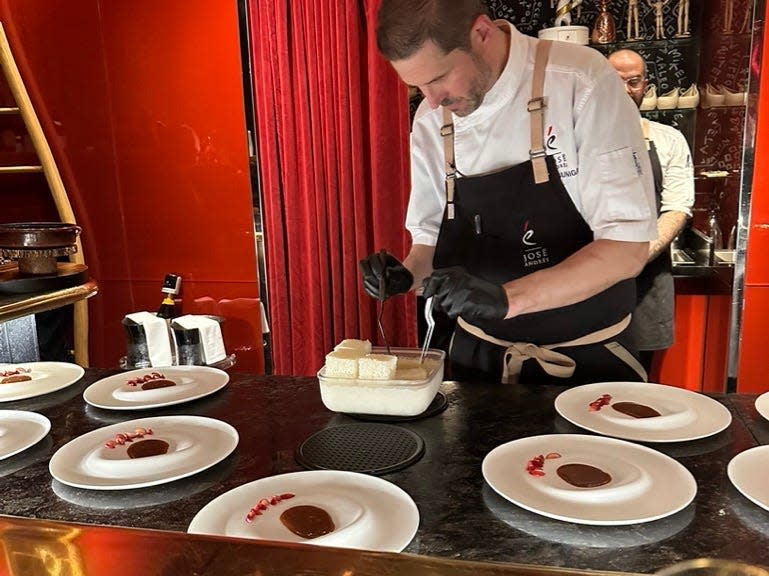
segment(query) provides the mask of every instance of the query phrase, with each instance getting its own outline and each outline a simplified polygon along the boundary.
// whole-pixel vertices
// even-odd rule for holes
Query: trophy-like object
[[[724,0],[723,5],[723,23],[722,34],[733,34],[733,27],[734,5],[734,0]]]
[[[664,8],[670,0],[646,0],[647,4],[655,11],[655,39],[665,39],[664,20]]]
[[[638,0],[628,0],[627,24],[626,37],[626,41],[631,41],[640,40],[641,38],[639,27],[639,19]]]
[[[595,44],[608,44],[616,41],[616,28],[613,16],[608,11],[609,0],[600,0],[600,12],[596,19],[592,32],[591,42]]]
[[[578,10],[583,0],[557,0],[557,6],[555,0],[551,0],[551,7],[555,7],[556,11],[553,27],[544,29],[539,31],[538,37],[542,39],[565,41],[579,44],[588,45],[590,30],[585,26],[572,25],[572,12]]]
[[[554,27],[565,26],[570,26],[572,23],[572,11],[578,8],[581,4],[583,0],[558,0],[554,22]]]
[[[751,21],[752,12],[753,4],[753,0],[748,0],[746,4],[744,18],[741,26],[739,32],[740,34],[744,34],[748,32],[748,28]]]
[[[689,10],[690,0],[679,0],[677,7],[677,30],[676,37],[685,37],[690,36]]]

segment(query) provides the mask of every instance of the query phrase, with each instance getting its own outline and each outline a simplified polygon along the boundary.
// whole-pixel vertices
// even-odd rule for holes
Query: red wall
[[[114,367],[125,350],[120,320],[127,312],[156,309],[160,301],[160,285],[165,272],[182,274],[184,302],[206,295],[214,298],[259,297],[247,146],[245,134],[241,67],[236,3],[207,0],[0,0],[0,15],[25,82],[43,124],[81,226],[85,260],[99,285],[99,294],[89,302],[91,321],[91,366]],[[40,211],[39,199],[30,199],[30,211]]]
[[[702,392],[723,393],[726,389],[731,307],[731,295],[711,295],[678,293],[675,297],[675,329],[674,344],[657,357],[650,373],[650,381],[667,384]]]
[[[769,173],[769,167],[765,161],[757,160],[754,165],[754,170],[748,235],[743,316],[738,373],[738,392],[757,393],[769,390],[769,377],[767,377],[767,341],[769,337],[769,262]],[[765,96],[758,101],[758,122],[756,136],[755,159],[764,159],[769,153],[769,97]],[[769,94],[769,70],[762,70],[759,90],[762,95]],[[769,35],[764,29],[763,55],[769,54]],[[767,15],[769,18],[769,5],[767,5]]]

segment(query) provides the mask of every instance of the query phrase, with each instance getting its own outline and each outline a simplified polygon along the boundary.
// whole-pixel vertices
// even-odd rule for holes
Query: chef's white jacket
[[[576,207],[592,230],[595,238],[624,241],[648,241],[656,238],[656,211],[651,170],[635,105],[627,95],[619,76],[603,55],[591,48],[568,43],[555,42],[551,50],[544,83],[546,153],[554,156],[564,185]],[[536,39],[520,33],[507,21],[498,21],[499,27],[508,27],[511,40],[507,65],[477,110],[465,117],[454,117],[456,168],[462,176],[480,175],[529,161],[530,121],[527,104],[530,98]],[[416,112],[412,128],[411,191],[406,223],[414,244],[436,245],[445,204],[444,155],[440,128],[443,123],[441,108],[431,109],[425,98]]]
[[[663,176],[662,182],[661,205],[660,212],[678,211],[690,216],[692,215],[691,209],[694,203],[694,190],[693,167],[689,146],[683,134],[676,128],[649,120],[649,138],[654,144],[659,158]]]

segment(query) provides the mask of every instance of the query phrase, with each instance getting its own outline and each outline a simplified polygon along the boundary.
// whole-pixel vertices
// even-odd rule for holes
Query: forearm
[[[524,314],[570,305],[584,300],[606,289],[624,279],[635,277],[643,268],[646,262],[649,242],[626,242],[606,240],[595,240],[559,264],[550,268],[538,271],[507,283],[503,286],[508,299],[508,318]]]
[[[649,243],[649,250],[648,261],[652,261],[668,247],[685,226],[687,221],[687,215],[678,211],[668,211],[661,214],[657,221],[658,238]]]
[[[414,244],[411,249],[408,255],[404,260],[404,265],[412,274],[414,278],[414,282],[411,289],[416,290],[421,288],[424,280],[433,272],[433,259],[435,251],[435,247],[421,244]]]

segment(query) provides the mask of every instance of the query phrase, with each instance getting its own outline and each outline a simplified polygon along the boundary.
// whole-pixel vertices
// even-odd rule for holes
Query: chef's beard
[[[442,101],[441,105],[450,109],[454,115],[461,117],[468,116],[480,107],[483,102],[485,95],[489,90],[494,82],[491,69],[486,62],[479,57],[473,54],[472,57],[477,73],[470,84],[467,96],[456,98],[447,98]]]

